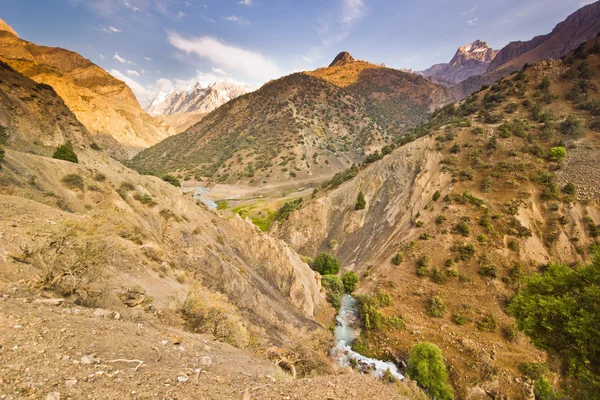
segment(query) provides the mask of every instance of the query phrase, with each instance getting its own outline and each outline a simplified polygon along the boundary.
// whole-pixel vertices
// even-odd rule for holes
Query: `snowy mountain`
[[[205,86],[200,83],[188,86],[185,90],[176,90],[169,92],[160,92],[150,104],[146,108],[146,112],[152,116],[165,115],[171,115],[177,113],[199,113],[206,114],[232,99],[257,89],[251,86],[222,81],[218,81]]]
[[[457,84],[474,75],[480,75],[486,72],[489,65],[497,54],[497,51],[489,48],[486,42],[477,40],[467,45],[459,48],[450,62],[434,65],[428,69],[419,73],[433,81],[450,85]]]

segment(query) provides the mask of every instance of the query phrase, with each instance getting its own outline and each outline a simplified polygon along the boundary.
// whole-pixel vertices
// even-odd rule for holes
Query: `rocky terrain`
[[[19,38],[7,24],[3,22],[0,32],[0,60],[34,81],[51,86],[93,137],[94,141],[113,156],[119,159],[128,159],[142,149],[154,144],[175,132],[167,124],[148,116],[141,108],[131,89],[123,82],[118,80],[95,64],[76,53],[64,49],[37,45]]]
[[[519,41],[510,43],[499,51],[489,65],[485,73],[463,81],[458,87],[463,94],[467,96],[486,84],[492,84],[499,79],[507,76],[511,73],[520,69],[527,63],[532,63],[551,58],[557,59],[562,57],[582,43],[590,40],[600,33],[600,1],[585,6],[572,14],[564,21],[556,25],[551,33],[535,37],[528,41],[523,42]]]
[[[334,66],[306,73],[297,73],[269,82],[257,91],[239,97],[220,107],[183,133],[172,137],[138,154],[129,165],[144,173],[161,174],[171,171],[188,180],[257,185],[288,182],[292,180],[323,180],[355,163],[363,162],[368,154],[392,142],[401,135],[403,127],[415,125],[434,109],[451,101],[453,97],[448,89],[432,84],[422,77],[352,59],[349,55],[336,58]]]
[[[524,362],[544,362],[546,355],[532,346],[524,336],[508,334],[514,323],[505,310],[505,303],[513,294],[518,273],[529,274],[549,262],[577,263],[590,260],[589,246],[595,242],[600,221],[600,198],[596,189],[600,181],[598,169],[593,167],[600,145],[596,124],[597,112],[585,105],[598,101],[596,92],[586,91],[577,97],[579,79],[584,79],[593,87],[598,84],[598,74],[580,71],[596,71],[600,61],[600,38],[585,45],[585,52],[562,61],[542,61],[468,98],[456,107],[448,106],[433,115],[432,119],[415,130],[423,137],[401,147],[383,159],[367,166],[354,177],[332,190],[325,189],[303,205],[283,225],[273,224],[271,233],[285,240],[299,253],[312,257],[322,252],[331,253],[340,259],[344,271],[353,270],[361,277],[361,293],[388,292],[394,303],[380,311],[387,317],[401,316],[405,324],[405,330],[387,328],[364,336],[360,345],[369,353],[383,357],[388,352],[406,354],[416,341],[431,341],[441,347],[451,369],[451,378],[459,398],[487,398],[486,392],[496,398],[528,398],[532,384],[522,380],[518,365]],[[434,295],[443,298],[445,313],[431,318],[426,305]],[[566,159],[558,163],[550,155],[550,149],[559,143],[567,148]],[[357,196],[364,194],[366,208],[357,210]],[[552,379],[558,384],[561,371],[556,369]],[[493,329],[482,323],[493,320]]]
[[[467,79],[472,76],[485,74],[490,64],[495,58],[498,52],[492,49],[484,42],[477,40],[470,44],[460,47],[449,63],[437,64],[425,70],[418,73],[437,82],[444,83],[449,86],[455,85]]]

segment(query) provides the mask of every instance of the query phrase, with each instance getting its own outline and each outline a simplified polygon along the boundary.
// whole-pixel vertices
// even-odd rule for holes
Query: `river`
[[[334,333],[335,345],[332,350],[332,354],[340,366],[350,366],[354,363],[358,369],[364,372],[370,372],[374,375],[381,377],[388,368],[392,375],[401,381],[404,377],[400,372],[394,363],[371,358],[362,355],[356,352],[351,349],[352,344],[360,334],[360,330],[357,325],[359,321],[357,300],[349,294],[343,294],[338,314],[336,317],[336,325]]]

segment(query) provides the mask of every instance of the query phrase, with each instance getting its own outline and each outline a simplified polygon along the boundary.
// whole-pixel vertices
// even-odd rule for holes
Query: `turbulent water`
[[[335,338],[335,345],[332,351],[333,356],[341,366],[355,364],[362,372],[369,372],[380,377],[388,368],[392,375],[399,379],[405,378],[399,371],[397,367],[394,363],[371,358],[362,355],[352,350],[351,346],[354,340],[359,336],[360,332],[356,327],[358,319],[357,301],[351,296],[346,294],[342,296],[340,308],[336,320],[337,322],[334,334]]]
[[[187,192],[193,191],[193,198],[201,201],[207,206],[211,209],[217,209],[217,205],[215,201],[208,197],[207,196],[207,192],[208,194],[209,190],[203,187],[192,187],[194,188],[190,188],[184,189],[184,192],[189,193]]]

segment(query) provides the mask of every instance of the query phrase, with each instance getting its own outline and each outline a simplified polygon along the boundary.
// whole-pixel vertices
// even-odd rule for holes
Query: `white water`
[[[211,209],[217,209],[217,205],[215,201],[207,196],[209,190],[205,188],[200,186],[201,187],[197,187],[185,188],[182,190],[186,193],[193,191],[193,198],[201,201],[207,206]]]
[[[335,345],[331,353],[341,366],[351,366],[350,359],[355,360],[358,365],[359,370],[366,371],[371,370],[374,375],[381,377],[385,371],[389,369],[392,375],[402,381],[404,377],[393,362],[386,362],[364,356],[352,350],[351,346],[354,340],[359,336],[360,332],[356,327],[358,320],[357,301],[350,295],[344,294],[342,297],[339,311],[336,317],[337,322],[334,333],[335,341]]]

